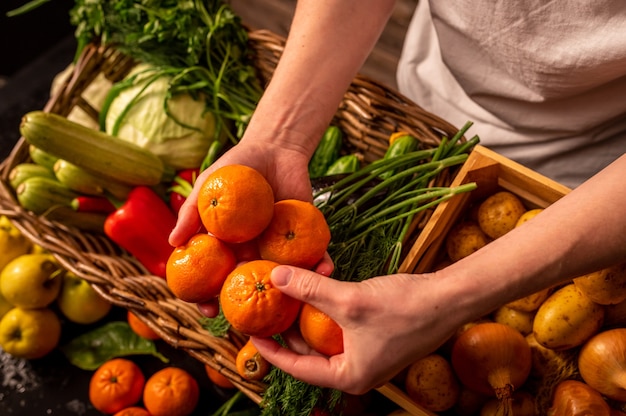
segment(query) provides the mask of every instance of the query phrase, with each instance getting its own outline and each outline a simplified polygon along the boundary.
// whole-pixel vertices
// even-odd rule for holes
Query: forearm
[[[623,178],[626,167],[626,154],[610,166],[548,208],[530,221],[506,234],[472,255],[456,263],[441,273],[440,277],[451,280],[450,288],[455,291],[455,298],[461,302],[460,310],[464,311],[468,320],[489,312],[505,303],[567,280],[605,267],[626,260],[626,216],[623,211],[626,204],[626,189]]]
[[[319,139],[331,120],[347,88],[371,51],[387,21],[394,4],[394,0],[299,0],[297,6],[286,46],[272,79],[257,108],[243,140],[268,140],[286,146],[304,146],[307,153],[312,154]]]

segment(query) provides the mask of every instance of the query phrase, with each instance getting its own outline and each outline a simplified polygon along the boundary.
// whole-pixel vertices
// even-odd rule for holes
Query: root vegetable
[[[593,301],[599,304],[606,305],[618,304],[626,299],[626,262],[610,267],[573,279],[574,284],[588,297]]]
[[[502,403],[505,414],[511,414],[511,401],[514,390],[521,387],[526,381],[530,373],[531,367],[531,353],[529,345],[523,336],[516,330],[506,325],[493,322],[477,324],[460,335],[453,346],[451,358],[452,365],[460,381],[469,388],[478,392],[497,397]]]
[[[549,296],[552,288],[547,288],[534,293],[506,304],[507,307],[524,312],[529,312],[536,311],[541,305]]]
[[[520,217],[516,223],[515,227],[518,227],[533,218],[537,215],[543,211],[543,209],[541,208],[535,208],[537,209],[532,209],[527,211],[523,214]]]
[[[405,388],[408,396],[431,411],[444,411],[449,409],[454,406],[458,398],[460,389],[459,383],[455,375],[449,362],[441,355],[434,353],[422,358],[413,363],[409,368],[405,382]]]
[[[588,340],[582,347],[579,353],[578,362],[579,371],[584,381],[590,386],[607,397],[622,402],[626,401],[626,328],[616,328],[598,333]]]
[[[586,384],[576,380],[566,380],[559,383],[555,389],[552,405],[548,411],[548,416],[585,416],[589,415],[598,416],[611,416],[611,411],[609,406],[598,392]]]
[[[470,221],[464,221],[457,224],[451,229],[446,238],[446,248],[449,259],[453,262],[455,262],[473,253],[489,243],[490,239],[480,228],[477,223]]]
[[[487,198],[479,205],[478,212],[478,224],[485,234],[493,239],[498,238],[513,229],[516,225],[518,220],[527,210],[519,198],[511,192],[507,191],[501,191],[495,193]]]
[[[533,395],[527,391],[520,390],[513,393],[512,408],[512,416],[535,416],[535,401]],[[501,415],[502,410],[500,401],[496,399],[491,399],[485,403],[480,410],[479,416],[497,416]]]
[[[599,330],[602,325],[604,317],[604,307],[594,302],[581,292],[574,284],[570,283],[554,292],[538,309],[534,319],[533,332],[537,341],[545,347],[557,350],[564,350],[576,347],[581,345]]]
[[[525,336],[532,332],[534,315],[534,312],[525,312],[513,309],[506,306],[502,306],[493,313],[493,318],[494,322],[505,324],[515,329]]]

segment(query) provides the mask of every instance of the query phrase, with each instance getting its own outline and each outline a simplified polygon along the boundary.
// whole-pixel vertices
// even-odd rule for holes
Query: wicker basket
[[[235,368],[235,357],[246,338],[233,330],[225,338],[215,338],[198,323],[202,317],[195,305],[183,302],[173,296],[163,279],[149,274],[139,262],[102,235],[86,233],[24,210],[17,201],[8,183],[8,175],[13,166],[29,160],[28,145],[22,137],[0,166],[0,214],[8,216],[19,230],[35,243],[52,252],[64,267],[90,282],[97,292],[115,305],[131,310],[173,347],[184,350],[199,361],[220,371],[254,402],[261,403],[265,384],[245,380],[238,375]],[[459,129],[427,112],[400,94],[379,83],[359,75],[354,79],[337,112],[334,121],[345,133],[347,147],[360,150],[367,162],[380,158],[386,152],[388,135],[399,130],[408,132],[421,140],[424,148],[437,147],[442,136],[452,137]],[[97,112],[80,95],[100,72],[113,82],[123,78],[134,64],[131,60],[113,49],[93,44],[87,47],[76,64],[72,74],[47,104],[43,110],[66,116],[77,105],[97,120]],[[249,35],[255,65],[263,82],[268,81],[283,50],[284,38],[267,31],[250,31]],[[445,171],[437,180],[439,186],[448,186],[453,174]],[[423,217],[413,233],[413,239],[423,226],[427,218]]]

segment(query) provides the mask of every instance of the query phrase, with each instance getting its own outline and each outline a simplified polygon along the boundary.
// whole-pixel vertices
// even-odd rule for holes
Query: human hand
[[[314,353],[294,331],[283,334],[289,348],[284,348],[271,338],[252,338],[257,349],[269,362],[298,379],[310,384],[337,389],[352,394],[362,394],[385,383],[413,361],[433,351],[447,340],[461,324],[458,314],[443,313],[443,307],[450,304],[441,289],[441,282],[432,275],[419,275],[399,274],[374,278],[359,282],[343,282],[309,271],[288,266],[279,266],[272,272],[272,283],[283,292],[312,305],[325,312],[343,328],[344,353],[329,357]]]
[[[177,246],[184,243],[201,228],[201,222],[197,208],[198,194],[200,188],[205,179],[213,172],[223,166],[234,164],[247,165],[259,171],[268,181],[272,187],[276,200],[292,198],[310,201],[312,200],[311,186],[307,169],[309,156],[296,150],[284,148],[267,142],[243,141],[233,147],[214,163],[199,175],[195,183],[192,191],[179,211],[177,223],[170,235],[169,241],[172,246]]]
[[[198,176],[192,191],[179,211],[177,223],[168,240],[173,247],[183,244],[200,229],[202,225],[197,208],[198,194],[200,188],[207,176],[220,167],[232,164],[240,164],[252,167],[259,171],[268,181],[272,187],[276,200],[288,199],[292,198],[308,201],[312,201],[311,185],[308,172],[308,165],[309,155],[297,149],[290,149],[270,143],[260,143],[256,141],[243,141],[229,150],[218,160]],[[197,305],[201,312],[209,317],[214,316],[219,312],[216,300]],[[332,273],[333,265],[330,257],[326,254],[324,258],[317,266],[315,270],[325,275]]]

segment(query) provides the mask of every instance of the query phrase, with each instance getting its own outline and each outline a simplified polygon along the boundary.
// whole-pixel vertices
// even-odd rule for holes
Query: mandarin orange
[[[238,374],[245,379],[257,381],[263,379],[269,372],[271,368],[270,364],[258,351],[250,339],[249,339],[239,351],[236,357],[235,363]]]
[[[228,245],[212,235],[204,233],[198,233],[190,238],[186,244],[176,247],[168,259],[166,269],[166,279],[168,287],[177,298],[190,303],[199,303],[208,301],[218,296],[223,283],[227,276],[234,268],[236,264],[235,255]]]
[[[343,353],[343,333],[341,327],[325,313],[313,306],[305,303],[302,307],[298,321],[300,332],[306,343],[316,351],[322,354],[329,356],[335,355]]]
[[[229,274],[222,288],[220,295],[220,302],[224,316],[231,325],[240,332],[251,336],[268,337],[283,332],[296,321],[301,305],[300,301],[284,294],[272,284],[270,277],[273,269],[280,264],[267,260],[254,260],[239,265]]]
[[[316,206],[309,202],[293,199],[277,201],[274,205],[274,214],[268,226],[258,238],[259,251],[262,259],[274,261],[281,264],[286,264],[309,269],[316,265],[324,256],[331,238],[331,232],[323,214]]]
[[[133,406],[121,410],[113,415],[116,416],[151,416],[147,410],[145,408],[137,406]]]
[[[221,372],[207,364],[205,364],[205,370],[208,377],[214,384],[221,388],[230,389],[235,388],[235,385],[224,375]]]
[[[133,313],[129,309],[127,312],[127,320],[130,327],[136,334],[146,339],[153,340],[157,340],[161,338],[152,328]]]
[[[199,387],[198,383],[192,375],[184,369],[176,367],[165,367],[149,377],[145,384],[143,392],[143,404],[152,416],[187,416],[193,413],[196,408],[199,401]]]
[[[89,399],[94,408],[103,413],[109,414],[113,414],[123,409],[137,404],[141,398],[143,389],[145,384],[145,378],[139,366],[130,360],[122,358],[115,358],[105,362],[92,374],[89,385]]]
[[[223,241],[231,243],[238,243],[250,240],[258,236],[268,225],[273,215],[274,203],[274,194],[268,181],[256,170],[250,167],[242,165],[228,165],[218,169],[210,174],[201,185],[198,195],[198,209],[201,220],[207,231]]]

